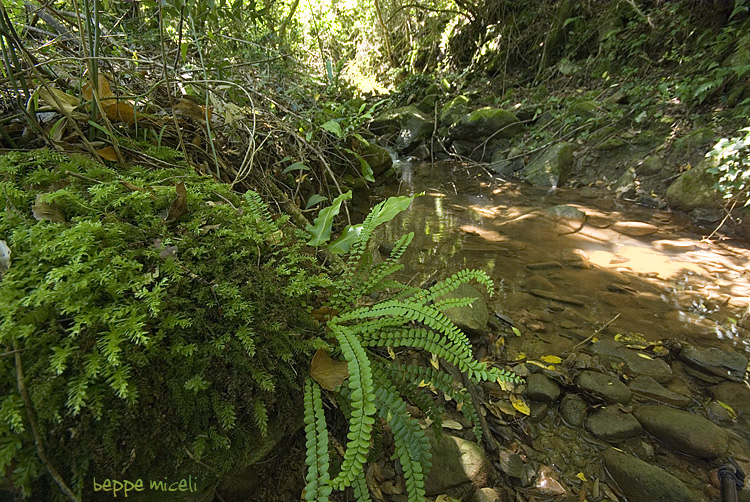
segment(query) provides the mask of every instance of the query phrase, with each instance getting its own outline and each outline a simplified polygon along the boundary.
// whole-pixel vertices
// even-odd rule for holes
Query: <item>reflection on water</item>
[[[443,277],[462,268],[481,268],[492,276],[497,286],[491,307],[512,317],[522,330],[539,336],[539,352],[567,349],[619,314],[604,333],[639,334],[651,341],[673,338],[700,345],[733,346],[744,351],[750,349],[750,339],[740,320],[747,311],[750,297],[749,250],[735,243],[706,243],[679,215],[638,207],[615,199],[611,194],[587,189],[558,189],[552,192],[493,179],[458,166],[403,163],[401,185],[387,195],[409,195],[425,191],[408,210],[387,225],[379,237],[392,243],[409,230],[415,232],[414,242],[404,258],[406,280],[415,285]],[[530,294],[531,290],[547,290],[571,302],[552,301]]]

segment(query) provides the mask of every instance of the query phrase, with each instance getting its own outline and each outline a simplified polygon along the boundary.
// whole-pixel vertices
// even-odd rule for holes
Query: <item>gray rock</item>
[[[636,396],[653,400],[681,408],[685,407],[690,403],[690,399],[686,396],[673,392],[667,389],[651,377],[644,375],[639,375],[630,382],[629,387],[632,393]]]
[[[594,354],[600,356],[608,362],[615,363],[624,362],[623,372],[630,377],[634,378],[640,375],[650,376],[659,383],[666,383],[672,380],[674,377],[672,370],[668,364],[663,360],[650,355],[646,358],[640,356],[639,352],[625,347],[619,343],[610,339],[603,339],[599,342],[591,345],[591,349]]]
[[[426,481],[426,495],[431,496],[445,493],[460,498],[466,498],[477,489],[481,488],[486,486],[492,469],[491,465],[482,449],[475,443],[456,437],[443,434],[436,437],[429,433],[432,456],[432,466]]]
[[[537,478],[535,482],[534,487],[537,491],[543,495],[553,497],[568,496],[569,492],[564,485],[559,479],[559,475],[552,466],[542,465],[539,469]]]
[[[632,398],[632,394],[628,387],[616,378],[597,372],[588,370],[583,372],[576,377],[575,382],[582,390],[607,402],[612,403],[620,403],[625,404],[629,403]]]
[[[635,167],[636,173],[640,175],[647,176],[651,175],[658,174],[664,170],[665,166],[663,160],[659,156],[653,155],[648,157],[641,162]]]
[[[444,311],[444,314],[464,332],[471,335],[479,335],[485,332],[489,317],[489,313],[484,296],[475,288],[468,284],[464,283],[455,289],[438,298],[438,300],[442,300],[456,298],[477,298],[470,306],[449,308]]]
[[[559,385],[552,379],[540,373],[529,375],[526,381],[527,385],[527,395],[531,400],[539,402],[550,403],[555,401],[559,398],[561,391]]]
[[[728,431],[702,417],[688,412],[665,406],[647,405],[636,406],[633,413],[645,430],[669,446],[683,453],[701,458],[715,458],[726,454],[728,447],[729,435]]]
[[[573,164],[573,145],[570,143],[559,143],[548,148],[533,160],[525,167],[520,171],[520,175],[527,181],[535,185],[544,186],[559,186],[564,183]]]
[[[459,121],[449,128],[449,133],[451,138],[461,140],[477,140],[482,137],[493,135],[497,138],[512,138],[521,132],[522,129],[518,119],[512,112],[497,108],[486,107],[474,111],[461,117]]]
[[[563,398],[560,405],[560,412],[563,419],[567,424],[573,427],[580,427],[583,425],[586,412],[588,405],[578,394],[566,394]]]
[[[684,343],[679,355],[680,359],[692,366],[700,369],[714,375],[739,382],[743,381],[748,362],[748,360],[744,355],[734,352],[723,351],[717,348],[713,347],[706,349],[700,349]]]
[[[699,502],[703,499],[692,491],[678,479],[665,471],[659,468],[613,448],[609,448],[602,453],[602,459],[607,470],[627,499],[634,502],[648,501],[653,502]]]
[[[738,383],[725,381],[708,389],[711,395],[717,400],[725,403],[732,407],[736,413],[740,416],[750,417],[750,389],[746,383]]]
[[[406,106],[389,111],[375,118],[370,124],[370,130],[377,134],[384,135],[388,134],[392,135],[397,134],[396,141],[396,145],[400,150],[405,152],[414,147],[427,138],[432,134],[434,128],[434,124],[430,118],[416,107],[412,106]]]
[[[593,434],[603,440],[609,442],[619,442],[639,436],[642,431],[641,425],[632,414],[624,412],[617,406],[607,406],[594,411],[586,418],[586,428]]]
[[[556,205],[546,209],[544,212],[547,214],[557,218],[563,218],[568,219],[581,220],[586,217],[586,213],[577,208],[573,206],[567,205]]]

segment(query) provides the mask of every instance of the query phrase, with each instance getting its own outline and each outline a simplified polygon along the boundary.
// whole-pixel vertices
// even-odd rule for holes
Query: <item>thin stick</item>
[[[620,317],[621,313],[617,313],[613,318],[598,329],[591,335],[585,339],[569,349],[563,351],[563,354],[570,352],[589,342],[597,335],[611,324]]]
[[[24,375],[20,351],[14,342],[13,349],[15,353],[15,364],[18,389],[24,403],[32,432],[35,440],[37,454],[39,458],[52,477],[66,496],[73,502],[81,502],[67,485],[62,477],[51,463],[48,457],[41,437],[38,431],[35,420],[31,400],[24,382]]]

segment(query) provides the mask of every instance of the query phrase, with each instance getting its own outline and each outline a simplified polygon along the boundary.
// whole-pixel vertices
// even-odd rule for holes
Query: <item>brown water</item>
[[[673,213],[640,207],[617,199],[611,192],[588,189],[557,189],[553,191],[504,181],[487,175],[479,169],[455,165],[404,164],[401,184],[384,195],[409,195],[422,192],[409,209],[388,224],[380,237],[388,243],[413,230],[415,239],[402,261],[407,265],[402,277],[414,285],[445,277],[462,268],[484,269],[495,280],[495,293],[489,304],[496,312],[509,316],[524,335],[507,347],[511,361],[522,351],[529,357],[562,353],[610,322],[601,332],[602,336],[620,334],[652,341],[669,339],[684,340],[699,346],[750,351],[750,332],[740,326],[750,326],[746,317],[750,300],[750,252],[746,243],[703,239],[712,229],[695,229],[687,219]],[[548,213],[547,208],[564,204],[586,213],[577,218],[561,218]],[[559,300],[542,299],[530,292],[541,290],[554,293]]]

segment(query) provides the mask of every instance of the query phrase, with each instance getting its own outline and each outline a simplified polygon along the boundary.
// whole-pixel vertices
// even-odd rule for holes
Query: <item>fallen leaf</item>
[[[66,217],[63,211],[59,208],[50,203],[41,200],[42,196],[41,194],[37,194],[34,204],[32,206],[32,213],[36,220],[45,220],[53,222],[59,222],[61,223],[66,221]]]
[[[447,419],[442,421],[442,427],[445,428],[453,430],[463,430],[464,427],[458,422],[454,420]]]
[[[580,472],[576,474],[576,477],[582,481],[587,481],[587,480],[584,473],[582,472]]]
[[[540,358],[542,362],[553,364],[559,364],[563,361],[560,357],[552,355],[545,355],[547,356],[543,356]]]
[[[730,419],[734,420],[737,418],[737,414],[735,410],[729,405],[721,401],[716,400],[718,401],[716,402],[727,411],[730,417]]]
[[[118,120],[131,126],[135,121],[135,111],[133,107],[130,103],[123,101],[118,101],[110,86],[109,81],[103,74],[98,74],[98,95],[104,112],[110,120],[114,121]],[[82,88],[82,96],[88,101],[92,101],[93,97],[92,86],[91,82],[87,82]]]
[[[433,353],[432,355],[431,353],[430,363],[436,370],[440,370],[439,363],[439,361],[437,355]]]
[[[184,182],[180,182],[175,186],[177,197],[172,203],[169,208],[166,218],[167,221],[176,220],[188,212],[186,188],[185,187]]]
[[[46,87],[40,87],[37,94],[50,106],[57,111],[66,115],[70,115],[77,119],[82,119],[87,116],[75,110],[82,103],[79,99],[66,93],[61,90],[54,87],[48,86]]]
[[[512,394],[511,393],[510,400],[512,405],[514,409],[525,415],[530,415],[530,409],[523,399],[519,398]]]
[[[347,362],[341,361],[337,361],[331,358],[324,349],[318,349],[313,357],[310,370],[310,376],[324,389],[332,391],[340,385],[345,380],[349,377]]]
[[[97,150],[97,154],[106,160],[113,162],[118,162],[117,155],[113,147],[109,146],[99,150]]]
[[[393,360],[395,360],[396,359],[396,355],[394,350],[393,347],[389,346],[387,346],[387,349],[389,357]]]

